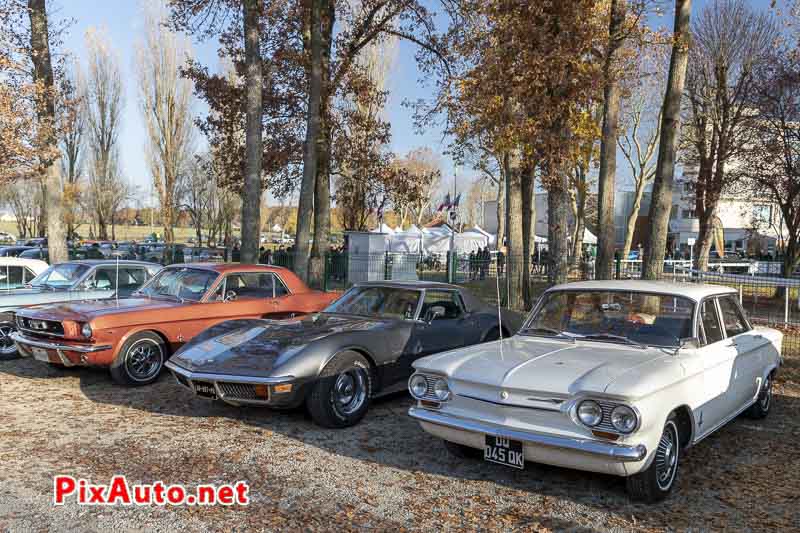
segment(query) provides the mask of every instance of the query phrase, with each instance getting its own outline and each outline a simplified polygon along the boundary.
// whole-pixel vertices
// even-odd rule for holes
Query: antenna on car
[[[118,304],[119,296],[119,263],[120,259],[118,253],[116,256],[116,270],[115,274],[116,276],[115,283],[114,288],[115,286],[115,299],[117,304]]]
[[[496,273],[495,277],[496,281],[497,309],[498,316],[499,342],[501,361],[503,358],[503,337],[502,318],[501,307],[500,290],[499,279],[500,275],[499,264],[499,258],[500,250],[495,250],[490,252],[490,255],[494,257]]]

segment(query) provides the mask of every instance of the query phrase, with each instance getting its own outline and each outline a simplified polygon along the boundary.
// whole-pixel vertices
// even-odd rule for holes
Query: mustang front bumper
[[[213,399],[217,399],[233,405],[259,405],[283,407],[293,405],[298,394],[294,376],[268,377],[249,376],[196,372],[190,371],[168,360],[165,365],[172,373],[178,383],[198,396]],[[274,386],[292,384],[292,390],[288,393],[276,393]]]
[[[67,367],[79,365],[88,365],[87,354],[109,350],[113,347],[110,345],[73,345],[27,337],[18,332],[13,332],[10,336],[18,346],[21,356],[26,357],[34,357],[38,359],[35,349],[45,350],[46,352],[48,361],[62,364]],[[79,359],[77,362],[68,357],[68,353],[77,354]],[[51,352],[57,358],[54,362],[50,356]]]
[[[637,463],[645,460],[647,456],[647,448],[641,444],[631,446],[591,439],[586,439],[520,430],[417,407],[411,407],[408,414],[418,421],[427,432],[444,439],[475,448],[484,448],[484,435],[489,435],[521,441],[525,450],[525,457],[531,461],[560,466],[618,475],[628,475],[632,472],[626,468],[626,464]]]

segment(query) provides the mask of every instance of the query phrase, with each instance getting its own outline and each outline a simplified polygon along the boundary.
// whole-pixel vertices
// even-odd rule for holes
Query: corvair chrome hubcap
[[[0,326],[0,353],[6,354],[14,352],[16,349],[14,341],[12,340],[10,336],[15,330],[13,326],[6,324]]]
[[[761,409],[764,411],[768,410],[771,402],[772,392],[772,385],[771,378],[767,377],[763,386],[759,400]]]
[[[139,381],[150,379],[160,370],[163,360],[163,353],[160,345],[149,339],[143,339],[134,344],[128,352],[125,363],[127,372],[132,379]]]
[[[333,404],[337,411],[344,415],[349,415],[357,411],[363,404],[366,398],[366,379],[365,372],[361,369],[356,368],[338,375],[333,390]]]
[[[677,429],[673,422],[668,422],[665,427],[657,448],[655,457],[656,473],[656,479],[659,487],[663,490],[668,490],[674,480],[677,468],[679,449],[679,445]]]

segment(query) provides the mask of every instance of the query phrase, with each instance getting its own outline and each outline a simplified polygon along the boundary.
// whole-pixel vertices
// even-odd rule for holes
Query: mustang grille
[[[257,395],[256,393],[255,386],[251,384],[230,383],[222,382],[217,382],[217,385],[222,395],[227,399],[234,400],[238,399],[245,400],[256,400],[265,401],[266,399]]]
[[[62,323],[57,321],[33,319],[17,315],[17,327],[21,330],[34,335],[57,336],[61,337],[64,335],[64,331]]]

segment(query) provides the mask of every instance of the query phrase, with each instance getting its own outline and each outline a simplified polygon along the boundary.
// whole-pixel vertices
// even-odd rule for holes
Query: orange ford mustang
[[[109,367],[114,381],[126,385],[143,385],[155,381],[169,356],[184,343],[205,329],[223,321],[246,318],[285,319],[320,311],[340,295],[336,293],[311,290],[294,274],[285,268],[262,265],[220,264],[176,264],[165,268],[129,298],[42,305],[19,310],[16,316],[18,331],[13,336],[22,356],[45,361],[56,367],[85,366]]]

